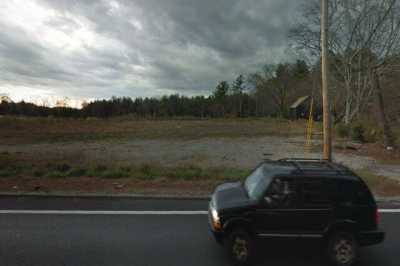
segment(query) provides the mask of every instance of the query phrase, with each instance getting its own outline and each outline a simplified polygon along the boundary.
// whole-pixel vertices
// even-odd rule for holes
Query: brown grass
[[[398,165],[400,164],[400,147],[399,145],[397,149],[391,151],[387,150],[386,151],[381,143],[367,143],[360,145],[360,147],[356,150],[337,149],[334,151],[339,152],[345,154],[361,156],[367,156],[375,159],[379,162],[383,164],[387,164]]]
[[[223,167],[201,167],[189,164],[173,166],[165,166],[155,163],[147,163],[138,165],[131,163],[122,163],[111,161],[107,163],[99,163],[92,160],[88,163],[83,163],[73,160],[56,159],[52,160],[38,160],[28,159],[20,154],[13,154],[6,152],[0,153],[0,179],[13,177],[20,178],[30,177],[41,178],[51,178],[55,179],[64,178],[78,178],[85,177],[111,179],[129,178],[139,180],[152,180],[162,178],[166,178],[170,180],[198,180],[227,181],[240,179],[248,175],[250,169],[243,169]]]
[[[143,120],[126,117],[107,119],[67,119],[45,118],[0,117],[0,144],[34,143],[53,142],[84,141],[113,140],[138,139],[192,139],[222,137],[232,138],[241,137],[255,137],[276,135],[283,136],[300,135],[304,134],[306,123],[305,121],[293,121],[263,118],[257,119],[250,118],[240,119],[221,119],[199,120],[186,119],[164,120]]]
[[[400,194],[400,182],[396,180],[381,176],[377,175],[376,175],[365,169],[357,171],[357,172],[367,184],[371,189],[375,195],[386,197],[398,197]]]
[[[39,178],[35,177],[18,177],[0,178],[0,192],[27,193],[108,193],[117,194],[124,193],[153,194],[159,195],[166,194],[189,196],[199,195],[206,196],[210,194],[218,183],[235,180],[227,176],[223,177],[218,175],[213,178],[212,177],[199,179],[185,179],[166,177],[160,177],[147,179],[120,177],[122,178],[86,177],[87,176],[65,178],[43,177]],[[397,197],[400,193],[400,183],[394,180],[370,174],[368,171],[363,170],[358,172],[366,182],[376,196],[387,197]],[[246,176],[246,172],[242,172],[242,177]]]
[[[197,181],[187,180],[170,180],[166,178],[160,178],[152,180],[139,180],[128,178],[115,179],[93,178],[85,177],[65,179],[41,178],[29,178],[14,178],[0,179],[0,192],[15,193],[46,193],[61,194],[97,193],[114,194],[129,193],[142,194],[161,195],[165,194],[187,196],[208,196],[220,181],[212,180]]]

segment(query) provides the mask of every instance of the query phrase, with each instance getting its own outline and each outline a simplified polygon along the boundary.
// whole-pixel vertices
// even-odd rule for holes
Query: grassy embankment
[[[130,178],[142,180],[148,180],[160,178],[166,178],[186,180],[215,180],[238,179],[244,175],[248,174],[249,169],[219,168],[208,168],[206,169],[189,165],[188,166],[168,167],[164,167],[160,165],[153,164],[131,165],[126,164],[122,165],[114,164],[112,161],[108,164],[97,164],[93,162],[86,165],[75,165],[65,161],[39,162],[28,162],[18,158],[18,155],[5,152],[0,153],[0,177],[24,177],[47,178],[63,178],[86,177],[92,177],[116,179],[123,178]]]
[[[0,178],[4,180],[10,179],[16,183],[18,179],[23,179],[29,182],[42,180],[48,185],[48,190],[52,189],[52,181],[56,183],[60,180],[71,181],[78,185],[71,190],[79,191],[87,189],[80,187],[76,181],[83,178],[92,182],[92,189],[96,188],[96,180],[103,179],[107,179],[106,183],[117,181],[127,185],[127,193],[141,189],[139,184],[145,182],[150,182],[156,187],[161,184],[165,187],[170,188],[176,186],[176,190],[183,184],[187,183],[194,187],[200,184],[205,193],[210,192],[215,185],[222,182],[241,180],[250,173],[250,169],[218,168],[209,168],[205,169],[193,166],[177,167],[165,167],[154,165],[129,166],[95,165],[84,167],[75,167],[65,163],[49,163],[42,165],[34,165],[27,163],[19,162],[9,154],[3,153],[0,156]],[[372,189],[374,193],[378,195],[391,197],[400,195],[400,183],[394,180],[373,174],[366,170],[360,170],[358,173]],[[101,189],[107,191],[113,191],[115,187],[112,186]],[[22,190],[31,190],[35,188],[28,186],[24,189],[22,185]],[[0,190],[5,188],[0,185]]]

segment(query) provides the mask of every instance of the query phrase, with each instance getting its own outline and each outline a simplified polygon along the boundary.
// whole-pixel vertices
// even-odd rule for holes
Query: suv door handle
[[[351,202],[345,202],[340,205],[347,207],[351,207],[355,205]]]
[[[272,210],[265,212],[268,214],[274,215],[278,215],[280,213],[277,211]]]
[[[255,211],[257,212],[266,214],[270,214],[275,215],[279,214],[279,212],[274,210],[266,209],[259,209]]]

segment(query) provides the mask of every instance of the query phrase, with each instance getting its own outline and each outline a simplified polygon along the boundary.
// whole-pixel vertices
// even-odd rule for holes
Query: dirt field
[[[143,120],[126,117],[107,119],[97,119],[93,118],[83,119],[30,118],[12,117],[0,117],[0,144],[23,144],[73,142],[80,141],[86,142],[107,141],[118,141],[142,139],[175,139],[179,140],[186,139],[217,138],[240,138],[270,136],[289,136],[304,135],[305,125],[305,121],[294,121],[271,119],[266,118],[258,119],[223,119],[201,120],[186,119],[164,120]]]
[[[27,144],[0,145],[0,152],[6,152],[10,154],[15,154],[27,161],[36,162],[63,161],[74,165],[98,163],[98,164],[137,165],[147,164],[171,167],[178,166],[215,167],[248,168],[252,168],[265,158],[275,159],[293,157],[301,158],[303,157],[320,158],[321,154],[315,151],[309,154],[304,154],[304,140],[300,137],[286,137],[270,136],[268,137],[238,138],[206,138],[194,140],[137,139],[131,140],[113,141],[79,142]],[[375,165],[375,159],[364,156],[336,153],[335,160],[343,163],[354,169],[361,169]],[[320,148],[318,143],[314,149]],[[272,154],[267,156],[263,154]]]
[[[206,120],[202,121],[190,120],[149,121],[123,120],[57,120],[47,119],[29,120],[25,124],[23,119],[7,118],[10,126],[5,126],[5,120],[0,120],[1,129],[0,136],[0,176],[3,172],[3,180],[0,179],[0,190],[6,191],[10,187],[20,188],[26,185],[27,190],[43,189],[49,181],[54,183],[53,190],[62,190],[61,181],[53,178],[72,177],[88,178],[86,177],[117,179],[132,177],[142,180],[157,178],[162,180],[153,181],[153,187],[169,187],[172,183],[162,183],[173,176],[175,181],[180,180],[180,185],[185,187],[195,180],[204,188],[208,190],[216,183],[227,180],[240,178],[265,158],[274,159],[289,157],[303,157],[320,158],[320,140],[316,137],[311,153],[304,153],[304,121],[289,122],[268,119],[236,120]],[[382,162],[382,158],[393,158],[392,154],[378,153],[377,146],[365,145],[355,151],[338,149],[334,156],[336,162],[340,162],[360,172],[393,179],[393,183],[389,182],[378,190],[388,190],[388,187],[399,187],[398,191],[400,196],[400,165],[394,160],[387,163]],[[111,180],[94,182],[94,178],[79,182],[71,180],[64,181],[65,188],[71,188],[71,184],[81,184],[81,189],[87,191],[96,190],[96,182],[99,190],[104,190],[104,181],[113,191],[117,182]],[[125,180],[118,190],[127,191],[140,187],[148,189],[147,183],[130,181]],[[398,193],[391,190],[390,195]]]

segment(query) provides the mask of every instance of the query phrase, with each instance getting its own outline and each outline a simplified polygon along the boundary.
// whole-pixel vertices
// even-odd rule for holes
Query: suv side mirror
[[[264,201],[267,205],[271,205],[272,203],[272,198],[270,196],[266,196],[264,197]]]

